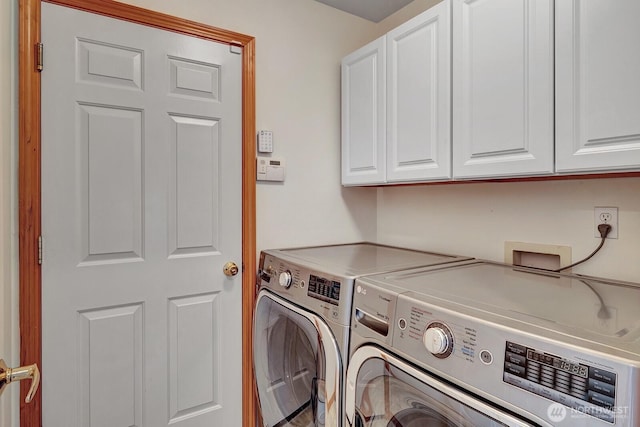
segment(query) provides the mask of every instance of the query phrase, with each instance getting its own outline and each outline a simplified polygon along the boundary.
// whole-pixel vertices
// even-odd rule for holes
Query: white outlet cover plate
[[[611,216],[611,220],[608,222],[612,227],[611,231],[607,237],[609,239],[618,239],[618,207],[594,207],[594,237],[601,238],[600,234],[598,230],[598,225],[602,223],[601,216],[603,214],[608,214]]]

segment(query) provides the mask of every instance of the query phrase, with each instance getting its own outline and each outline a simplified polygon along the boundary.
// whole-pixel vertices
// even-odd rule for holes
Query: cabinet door
[[[450,33],[451,9],[450,1],[446,0],[391,31],[387,35],[387,182],[446,179],[451,178],[451,149],[450,108],[451,104],[450,75],[451,52]]]
[[[383,36],[345,57],[341,63],[342,107],[342,185],[376,184],[385,182],[385,87],[385,37]]]
[[[453,0],[453,120],[454,178],[468,178],[548,174],[553,172],[554,131],[553,92],[553,13],[552,0]]]
[[[557,54],[556,67],[557,117],[556,128],[556,141],[557,171],[564,172],[633,169],[640,167],[640,0],[556,0],[556,50]]]

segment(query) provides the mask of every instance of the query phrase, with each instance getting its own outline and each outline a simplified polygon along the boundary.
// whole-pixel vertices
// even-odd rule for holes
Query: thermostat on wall
[[[285,175],[285,167],[284,160],[270,157],[257,157],[257,181],[270,181],[283,182]]]

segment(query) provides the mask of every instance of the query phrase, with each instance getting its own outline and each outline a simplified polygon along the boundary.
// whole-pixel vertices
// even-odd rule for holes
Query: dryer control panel
[[[283,260],[263,252],[260,261],[258,279],[258,286],[267,288],[290,301],[310,311],[323,316],[327,320],[343,325],[348,325],[349,321],[352,297],[347,290],[352,287],[353,279],[332,274],[303,266],[293,262]]]
[[[339,281],[329,279],[313,274],[309,274],[308,295],[321,300],[326,301],[337,306],[340,299],[340,293],[341,285]]]

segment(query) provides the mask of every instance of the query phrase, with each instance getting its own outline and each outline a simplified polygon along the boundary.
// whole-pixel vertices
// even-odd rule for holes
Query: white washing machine
[[[269,427],[294,426],[322,426],[339,427],[343,425],[343,393],[349,342],[349,328],[354,281],[357,277],[414,267],[458,262],[468,258],[410,250],[368,243],[347,244],[262,251],[259,264],[259,291],[255,309],[253,346],[255,374],[263,424]]]
[[[479,426],[640,427],[640,285],[583,276],[574,276],[474,260],[462,264],[414,269],[358,279],[354,296],[350,359],[346,384],[346,417],[350,426],[360,427]]]

